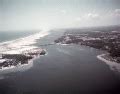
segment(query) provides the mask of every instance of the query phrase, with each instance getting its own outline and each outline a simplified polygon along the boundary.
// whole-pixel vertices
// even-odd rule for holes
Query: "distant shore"
[[[115,26],[113,27],[104,27],[96,28],[94,27],[90,28],[86,29],[88,28],[78,29],[66,29],[66,31],[61,37],[57,38],[54,42],[57,44],[67,45],[70,44],[82,45],[90,47],[101,50],[101,51],[105,51],[106,53],[107,54],[98,55],[97,58],[105,62],[109,65],[112,70],[116,70],[120,71],[120,26]]]

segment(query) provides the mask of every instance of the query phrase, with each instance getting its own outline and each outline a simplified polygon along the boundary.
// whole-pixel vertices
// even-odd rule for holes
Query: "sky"
[[[17,30],[26,30],[43,29],[62,28],[69,28],[73,27],[77,28],[80,27],[97,26],[116,25],[120,24],[120,0],[0,0],[0,31]]]

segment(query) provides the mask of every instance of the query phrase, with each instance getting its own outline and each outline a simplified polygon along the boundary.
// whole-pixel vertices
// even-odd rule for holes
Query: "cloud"
[[[116,9],[115,8],[114,13],[116,16],[120,16],[120,9]]]
[[[81,21],[83,19],[80,17],[78,17],[74,20],[77,21]]]
[[[72,24],[76,24],[74,25],[79,27],[80,25],[80,27],[93,26],[97,26],[101,25],[102,21],[104,21],[102,15],[100,15],[97,13],[91,13],[87,12],[89,13],[82,14],[77,17],[74,19],[74,23]]]
[[[120,9],[115,9],[115,13],[120,14]]]
[[[93,13],[89,13],[85,15],[84,18],[89,19],[98,19],[100,16],[97,14]]]
[[[100,15],[93,13],[89,13],[85,14],[81,16],[75,18],[75,21],[79,22],[82,21],[86,21],[90,20],[91,21],[98,20],[100,17]]]
[[[68,12],[65,10],[61,10],[60,11],[62,14],[66,14]]]

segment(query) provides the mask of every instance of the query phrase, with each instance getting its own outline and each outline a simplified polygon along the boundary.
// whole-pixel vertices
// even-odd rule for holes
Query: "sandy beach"
[[[111,61],[104,58],[106,54],[100,54],[102,55],[98,55],[97,58],[102,61],[106,63],[108,66],[109,64],[110,69],[115,71],[115,70],[119,72],[120,72],[120,64],[116,62]]]

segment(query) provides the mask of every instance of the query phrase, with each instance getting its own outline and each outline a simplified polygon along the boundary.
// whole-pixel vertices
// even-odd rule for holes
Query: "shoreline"
[[[48,35],[49,35],[49,31],[42,31],[40,32],[33,34],[35,35],[31,35],[24,37],[20,38],[10,41],[8,41],[0,43],[0,48],[4,47],[5,43],[6,44],[11,47],[6,48],[5,51],[2,51],[1,49],[0,53],[2,57],[2,54],[8,55],[8,56],[4,58],[6,58],[5,61],[8,59],[9,60],[14,60],[14,56],[15,56],[15,60],[17,60],[18,57],[19,59],[22,55],[26,55],[25,56],[26,58],[28,54],[29,55],[33,57],[30,59],[28,59],[27,63],[17,63],[17,65],[12,65],[12,63],[9,67],[9,65],[6,67],[1,67],[0,72],[0,74],[9,73],[11,72],[22,71],[26,70],[32,67],[33,65],[34,60],[40,57],[40,56],[47,55],[46,50],[41,48],[41,47],[36,46],[35,43],[37,43],[37,40]],[[21,55],[21,56],[16,56],[17,54],[20,55]],[[9,48],[12,48],[10,51]],[[28,41],[30,38],[30,42]],[[5,59],[3,58],[1,57],[1,59]],[[13,55],[12,57],[10,56]],[[16,47],[17,46],[19,47]],[[31,50],[33,51],[30,51]],[[2,62],[1,63],[2,65]]]
[[[96,56],[98,59],[104,62],[109,66],[111,70],[120,72],[120,63],[114,61],[108,60],[109,59],[111,59],[105,55],[109,54],[107,53],[105,54],[101,54]],[[56,43],[58,45],[65,45],[66,46],[71,44]],[[104,59],[107,57],[108,59]],[[90,47],[89,45],[88,47]],[[93,48],[92,46],[91,48]],[[95,49],[96,49],[96,48],[95,47]],[[99,50],[100,50],[100,49],[99,48]]]
[[[37,46],[33,44],[36,44],[37,40],[48,35],[49,35],[49,31],[40,31],[42,32],[35,33],[35,34],[20,38],[17,39],[4,42],[2,42],[0,43],[0,47],[1,51],[0,49],[0,54],[7,53],[7,54],[10,53],[8,54],[13,53],[11,54],[16,53],[14,54],[18,53],[19,54],[23,51],[28,49],[29,50],[30,49],[37,48]]]
[[[17,69],[19,72],[21,67],[23,69],[21,70],[26,69],[24,68],[28,66],[28,68],[27,69],[31,67],[32,67],[34,60],[35,60],[41,57],[42,56],[48,55],[46,53],[43,55],[34,55],[33,58],[28,60],[27,63],[22,63],[24,64],[18,63],[17,65],[13,65],[6,67],[1,67],[0,72],[7,71],[9,70],[10,72],[11,69],[15,70],[13,69]],[[2,73],[0,73],[0,74],[1,74]]]
[[[116,62],[105,59],[106,54],[100,54],[102,55],[97,55],[97,58],[100,60],[104,62],[108,65],[109,65],[109,66],[111,70],[120,72],[120,64]]]

